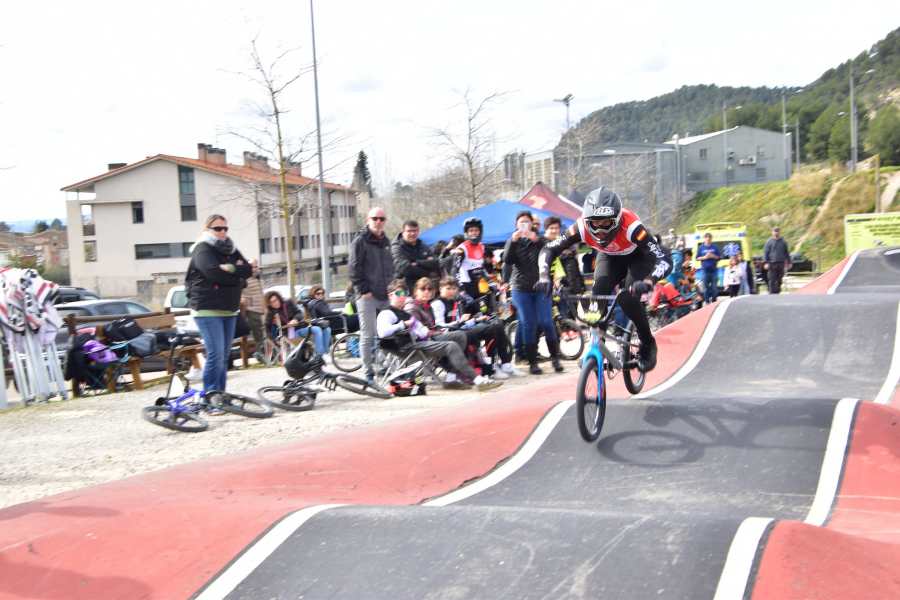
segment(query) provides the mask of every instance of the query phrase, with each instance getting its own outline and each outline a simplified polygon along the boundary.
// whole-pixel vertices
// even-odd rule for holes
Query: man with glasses
[[[351,244],[349,264],[350,278],[357,298],[356,302],[360,325],[360,350],[367,380],[374,382],[374,346],[376,342],[376,319],[379,311],[389,307],[387,286],[393,278],[394,268],[389,242],[385,234],[386,213],[382,207],[372,207],[367,216],[366,227],[359,232]]]
[[[550,268],[552,261],[566,249],[581,242],[598,251],[592,293],[596,295],[610,295],[617,285],[621,287],[617,300],[624,313],[634,324],[641,342],[638,360],[640,370],[647,372],[656,366],[656,343],[651,331],[646,313],[640,301],[641,295],[653,289],[645,280],[655,283],[667,276],[671,269],[671,259],[654,237],[644,226],[637,215],[624,207],[618,195],[602,186],[589,193],[584,202],[582,216],[560,237],[544,246],[539,255],[540,278],[534,289],[550,293]],[[606,302],[601,302],[600,311],[605,310]]]

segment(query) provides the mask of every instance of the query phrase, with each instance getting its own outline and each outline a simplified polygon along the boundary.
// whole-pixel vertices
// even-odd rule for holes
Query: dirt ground
[[[195,434],[172,432],[143,421],[139,411],[165,392],[165,386],[159,385],[144,390],[50,402],[0,412],[0,490],[0,508],[87,486],[103,483],[208,457],[225,456],[253,448],[289,442],[343,429],[364,427],[441,408],[451,407],[482,396],[485,402],[490,401],[490,394],[480,394],[476,391],[451,391],[429,388],[427,396],[383,400],[368,398],[341,390],[320,394],[314,411],[296,413],[277,410],[273,418],[253,419],[230,415],[209,417],[210,427],[206,432]],[[285,377],[281,367],[233,371],[229,373],[229,391],[251,395],[262,385],[279,385]],[[501,390],[533,384],[534,377],[524,376],[508,380]],[[565,364],[569,374],[577,368],[577,362]]]

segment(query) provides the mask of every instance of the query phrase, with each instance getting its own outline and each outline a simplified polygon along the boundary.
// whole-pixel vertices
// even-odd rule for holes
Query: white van
[[[184,285],[174,286],[168,290],[164,303],[164,308],[172,310],[190,310],[189,301]],[[185,334],[199,336],[199,330],[193,318],[189,315],[185,315],[175,316],[177,332]]]

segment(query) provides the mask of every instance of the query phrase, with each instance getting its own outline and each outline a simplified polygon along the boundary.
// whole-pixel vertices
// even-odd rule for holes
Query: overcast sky
[[[423,177],[441,161],[429,138],[429,129],[459,122],[454,111],[459,92],[469,87],[475,95],[508,91],[493,113],[498,155],[510,149],[543,150],[555,145],[565,125],[565,108],[552,100],[573,93],[573,121],[601,107],[623,101],[647,99],[686,84],[773,86],[807,84],[826,70],[870,47],[900,23],[900,3],[891,0],[868,2],[864,8],[837,1],[793,2],[756,0],[738,5],[709,1],[600,2],[505,0],[412,1],[318,0],[316,18],[323,131],[343,142],[326,156],[330,181],[350,182],[356,152],[366,150],[377,185]],[[300,48],[289,56],[296,70],[312,62],[308,1],[235,3],[218,1],[78,2],[50,0],[38,3],[17,2],[5,5],[0,32],[0,220],[63,217],[65,195],[58,188],[103,172],[109,162],[131,162],[159,153],[195,157],[197,141],[226,147],[230,162],[237,162],[248,145],[226,132],[253,124],[251,104],[260,95],[236,73],[247,69],[249,40],[258,35],[264,55],[274,56],[278,49]],[[312,74],[302,79],[285,101],[292,110],[288,126],[295,133],[314,128]]]

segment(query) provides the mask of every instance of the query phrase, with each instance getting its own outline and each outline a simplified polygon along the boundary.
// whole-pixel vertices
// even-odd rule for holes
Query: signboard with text
[[[900,212],[845,215],[844,220],[845,248],[846,256],[857,250],[891,246],[900,246]]]

